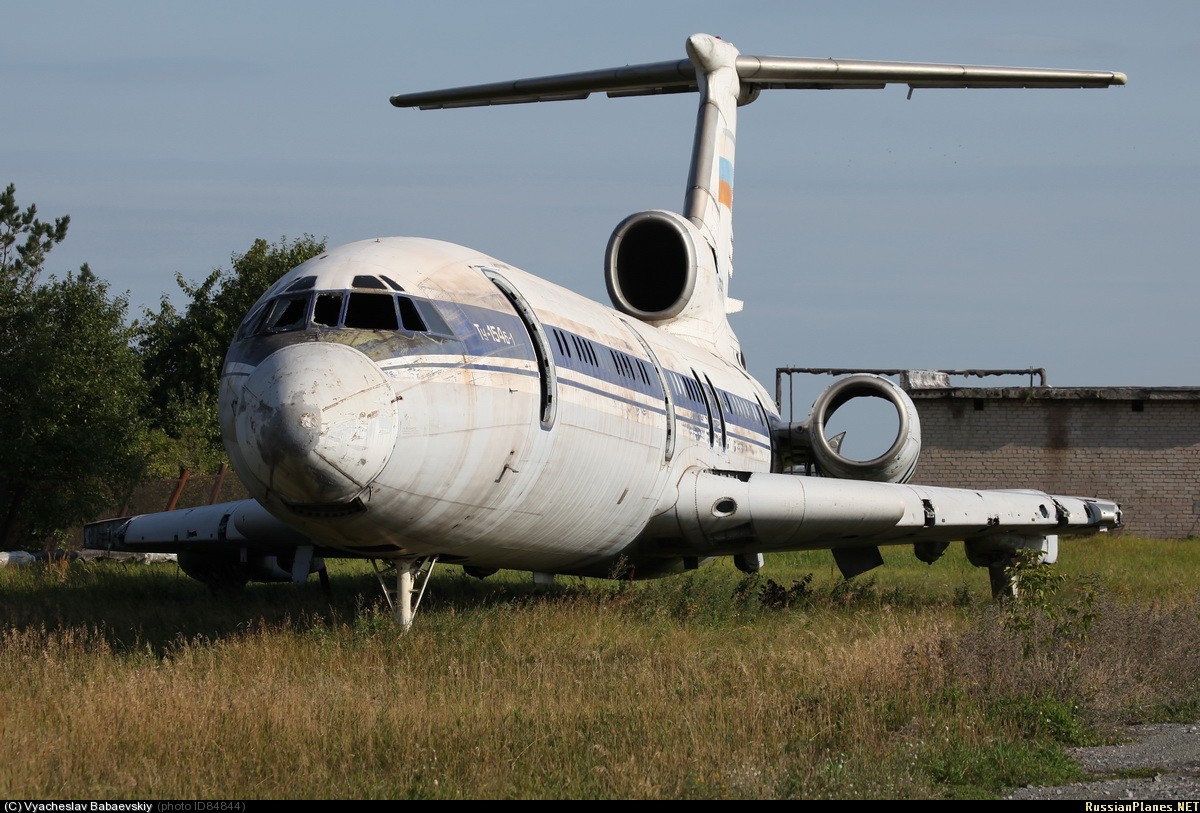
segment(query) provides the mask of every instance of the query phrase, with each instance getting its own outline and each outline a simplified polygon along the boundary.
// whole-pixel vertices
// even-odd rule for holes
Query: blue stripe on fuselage
[[[561,327],[543,323],[559,374],[559,383],[665,415],[664,395],[658,375],[650,361]],[[537,377],[538,372],[485,363],[487,358],[514,358],[534,362],[536,358],[523,322],[515,315],[489,308],[455,302],[435,301],[436,306],[458,336],[463,358],[461,363],[422,362],[416,365],[386,364],[384,370],[404,366],[463,368]],[[757,402],[717,388],[728,436],[769,449],[768,431]],[[691,397],[679,384],[692,376],[677,371],[664,370],[671,382],[676,404],[703,417],[700,421],[679,414],[681,422],[709,431],[705,405]],[[641,400],[588,384],[571,376],[562,376],[565,370],[644,397],[652,398],[661,405],[652,406]],[[743,432],[733,432],[735,426]]]

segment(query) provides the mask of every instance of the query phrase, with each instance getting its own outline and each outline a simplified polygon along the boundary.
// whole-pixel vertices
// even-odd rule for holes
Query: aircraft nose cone
[[[380,474],[390,457],[397,431],[398,417],[394,392],[387,378],[369,358],[353,348],[329,342],[309,342],[281,348],[259,364],[244,384],[235,417],[236,439],[249,476],[258,482],[264,490],[291,504],[329,504],[353,500]]]

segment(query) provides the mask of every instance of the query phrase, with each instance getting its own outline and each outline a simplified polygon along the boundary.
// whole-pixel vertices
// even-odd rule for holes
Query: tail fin
[[[708,35],[696,34],[687,39],[687,51],[696,71],[701,97],[683,214],[699,229],[715,255],[719,295],[725,299],[733,272],[732,216],[736,135],[736,112],[741,96],[741,86],[737,69],[738,50],[730,44]],[[726,312],[735,312],[739,307]]]
[[[726,316],[741,309],[741,303],[727,297],[733,270],[732,216],[737,108],[742,89],[737,70],[738,49],[710,35],[698,34],[688,38],[687,49],[701,99],[697,116],[683,215],[660,210],[636,213],[623,221],[612,234],[606,253],[606,283],[616,309],[710,350],[730,362],[745,367],[738,341]]]
[[[608,282],[614,303],[621,311],[717,350],[723,357],[741,362],[736,340],[725,316],[741,309],[741,303],[726,296],[733,271],[732,207],[737,107],[753,101],[765,89],[878,89],[890,84],[907,84],[911,93],[914,88],[1099,88],[1126,84],[1126,76],[1120,72],[740,55],[734,46],[710,35],[697,34],[687,39],[687,59],[395,95],[390,102],[397,107],[439,108],[581,99],[600,90],[613,97],[699,91],[701,96],[683,216],[659,211],[637,213],[619,225],[609,244]],[[622,269],[622,251],[630,256]]]

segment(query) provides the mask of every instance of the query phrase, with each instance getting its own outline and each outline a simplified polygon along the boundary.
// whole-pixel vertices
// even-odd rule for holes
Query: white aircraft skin
[[[1120,73],[751,57],[713,36],[695,35],[687,41],[688,60],[392,97],[393,105],[435,107],[578,98],[598,89],[619,95],[696,89],[702,94],[684,213],[641,212],[617,226],[606,263],[610,308],[466,247],[411,236],[366,240],[327,251],[290,271],[261,297],[229,349],[221,379],[220,430],[234,468],[252,500],[95,523],[84,532],[87,547],[178,552],[185,570],[210,584],[291,578],[301,582],[333,555],[391,561],[397,571],[397,617],[407,628],[415,610],[412,580],[438,561],[460,564],[476,576],[501,568],[556,574],[643,578],[677,572],[727,554],[746,572],[759,569],[764,552],[828,547],[847,578],[881,563],[877,545],[907,543],[930,562],[952,541],[965,541],[972,562],[989,568],[998,591],[1003,566],[1019,548],[1035,548],[1053,562],[1059,535],[1089,534],[1119,526],[1120,506],[1103,499],[1055,496],[1032,490],[984,491],[908,485],[920,449],[919,417],[907,395],[888,379],[856,375],[830,386],[805,424],[786,425],[765,388],[748,374],[727,316],[742,305],[726,296],[733,272],[732,213],[736,109],[771,88],[879,87],[899,81],[914,87],[1104,87],[1126,81]],[[824,432],[825,419],[850,397],[882,397],[895,405],[900,425],[893,447],[871,462],[846,459]],[[801,466],[822,476],[790,473]]]
[[[468,561],[475,566],[603,575],[653,516],[672,507],[679,473],[690,468],[769,472],[772,458],[764,389],[743,371],[699,348],[484,255],[447,243],[410,237],[354,243],[310,260],[282,278],[266,299],[300,279],[315,276],[314,290],[348,291],[355,276],[384,275],[404,289],[403,297],[436,308],[455,337],[426,332],[330,330],[266,333],[234,342],[222,381],[222,429],[236,469],[259,502],[323,545],[353,552],[385,545],[393,552]],[[535,348],[522,320],[488,273],[507,279],[536,315],[555,363],[551,422],[546,420]],[[287,506],[339,506],[358,499],[368,510],[331,519],[297,516]],[[708,410],[695,395],[713,387],[720,406],[711,434]],[[669,422],[663,375],[667,376],[674,420]],[[359,296],[393,299],[394,292],[376,291]]]

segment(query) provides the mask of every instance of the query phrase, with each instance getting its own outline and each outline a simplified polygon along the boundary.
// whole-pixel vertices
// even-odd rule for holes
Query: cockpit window
[[[380,280],[374,276],[362,275],[358,275],[353,278],[351,287],[356,288],[379,289],[386,290],[387,286]]]
[[[337,327],[340,323],[343,299],[343,294],[339,292],[317,294],[313,315],[313,324],[322,327]]]
[[[404,330],[418,332],[425,332],[427,328],[412,300],[407,297],[396,297]]]
[[[394,295],[387,294],[375,294],[351,292],[348,298],[345,320],[345,327],[376,330],[398,330],[399,326]]]
[[[306,320],[309,297],[305,296],[280,297],[272,305],[271,310],[266,322],[267,330],[273,332],[303,328]]]
[[[428,332],[450,336],[455,335],[432,301],[421,299],[412,300],[421,315]]]
[[[310,276],[302,276],[296,280],[286,288],[287,292],[306,290],[312,289],[316,281],[316,276]]]
[[[380,275],[380,278],[389,286],[396,291],[403,292],[404,288],[399,284],[389,277],[385,275]]]
[[[240,333],[242,338],[252,335],[260,331],[265,316],[269,309],[269,305],[263,305],[252,311],[250,315],[244,320]]]
[[[388,292],[344,291],[326,291],[302,294],[284,294],[262,305],[247,318],[240,335],[247,336],[315,328],[322,329],[347,328],[382,331],[402,331],[410,333],[427,333],[453,337],[454,333],[433,303],[427,300]]]

